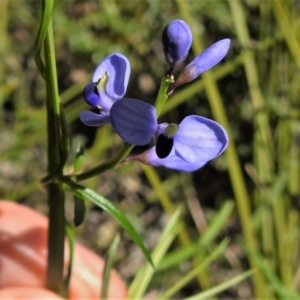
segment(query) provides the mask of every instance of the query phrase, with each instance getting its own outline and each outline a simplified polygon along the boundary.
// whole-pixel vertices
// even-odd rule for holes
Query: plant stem
[[[156,109],[156,114],[158,118],[169,96],[167,95],[167,91],[171,83],[175,82],[172,76],[169,78],[163,77],[161,83],[157,98],[156,99],[154,106]]]
[[[135,145],[126,144],[126,142],[123,146],[123,147],[116,157],[115,157],[111,160],[93,168],[85,172],[72,176],[65,176],[77,180],[75,181],[85,180],[94,176],[102,173],[106,171],[114,168],[122,161],[126,158],[134,146]]]
[[[47,288],[59,294],[62,294],[63,280],[64,254],[64,235],[65,225],[64,202],[64,193],[58,183],[50,183],[47,187],[49,206],[49,220],[48,243],[48,261],[46,285]],[[48,144],[48,172],[49,174],[58,168],[61,163],[61,144],[60,107],[60,101],[58,93],[56,66],[52,22],[50,21],[44,45],[45,61],[45,73],[47,92],[47,100],[46,104],[47,110],[47,122]],[[62,175],[62,170],[61,173],[57,175]]]

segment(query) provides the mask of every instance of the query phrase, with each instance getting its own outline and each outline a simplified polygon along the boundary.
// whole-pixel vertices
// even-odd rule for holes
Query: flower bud
[[[170,95],[174,89],[180,85],[194,80],[200,76],[200,75],[214,66],[220,62],[224,58],[227,53],[229,49],[230,43],[230,39],[224,39],[215,43],[208,48],[193,59],[193,61],[186,66],[180,74],[173,84],[170,85],[170,86],[168,91]]]
[[[166,62],[168,63],[170,67],[175,67],[181,63],[186,59],[187,55],[192,43],[192,33],[190,28],[186,22],[180,19],[176,19],[169,23],[165,28],[162,34],[162,39],[164,50],[164,54]]]

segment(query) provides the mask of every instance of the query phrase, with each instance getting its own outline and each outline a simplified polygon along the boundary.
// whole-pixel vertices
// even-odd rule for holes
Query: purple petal
[[[206,162],[216,157],[222,153],[226,149],[228,142],[228,138],[227,134],[225,130],[222,126],[215,122],[206,118],[194,115],[192,115],[185,118],[179,125],[179,129],[174,138],[174,146],[176,155],[187,161],[191,163],[196,163],[206,161]]]
[[[106,114],[99,114],[89,111],[82,111],[79,116],[80,119],[85,125],[90,126],[100,126],[110,122],[110,116]]]
[[[121,100],[119,99],[115,99],[111,97],[110,97],[104,92],[99,92],[99,101],[97,106],[107,113],[109,113],[112,105],[117,101]]]
[[[230,39],[224,39],[215,43],[208,48],[200,54],[189,64],[185,67],[178,77],[175,82],[172,86],[174,88],[184,83],[190,82],[198,77],[203,73],[211,68],[220,62],[224,58],[227,53],[229,49],[230,43]]]
[[[177,65],[181,63],[186,59],[187,55],[192,43],[192,34],[191,30],[189,26],[184,20],[176,19],[169,23],[165,28],[162,35],[162,40],[164,48],[164,53],[166,62],[170,65],[173,66]]]
[[[155,108],[151,105],[145,102],[135,99],[125,98],[120,101],[115,102],[111,108],[110,114],[112,126],[119,136],[126,142],[133,145],[145,145],[150,142],[152,137],[155,133],[158,126],[156,118],[156,112]]]
[[[175,152],[174,148],[167,158],[162,159],[158,158],[156,154],[155,147],[154,147],[150,149],[145,153],[147,157],[147,164],[154,166],[163,166],[167,168],[185,172],[192,172],[200,168],[208,162],[206,161],[194,163],[188,162],[182,159],[175,154]]]
[[[106,85],[106,89],[105,91],[108,97],[115,99],[119,99],[123,97],[126,91],[129,79],[130,73],[130,64],[127,58],[123,55],[119,53],[113,53],[107,57],[100,63],[95,72],[93,76],[93,82],[98,82],[100,78],[102,78],[106,73],[108,76],[108,81]]]
[[[100,98],[97,86],[97,82],[91,82],[93,83],[89,83],[84,89],[83,92],[83,96],[86,102],[90,105],[94,107],[97,107],[100,101]]]
[[[97,86],[98,83],[94,82],[92,82],[85,87],[83,91],[83,96],[86,102],[93,107],[98,107],[100,108],[107,113],[109,112],[112,105],[117,100],[110,97],[104,92],[100,91]]]

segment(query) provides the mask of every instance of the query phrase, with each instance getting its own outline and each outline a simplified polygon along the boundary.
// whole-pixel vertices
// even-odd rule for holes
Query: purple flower
[[[175,154],[175,149],[173,149],[167,158],[161,159],[157,156],[155,147],[152,147],[152,148],[144,152],[140,160],[140,161],[145,163],[146,164],[158,167],[161,166],[171,169],[172,169],[185,172],[192,172],[199,169],[205,165],[208,161],[204,160],[202,162],[200,161],[196,163],[192,163],[185,160],[184,160]]]
[[[128,84],[130,73],[130,64],[127,58],[123,55],[119,53],[113,53],[107,57],[99,64],[94,73],[91,83],[86,86],[83,91],[83,97],[88,104],[94,107],[101,109],[99,114],[89,111],[84,111],[80,113],[80,118],[83,123],[89,126],[99,126],[104,124],[110,122],[109,112],[113,104],[124,96]]]
[[[153,141],[156,145],[142,154],[140,160],[148,164],[156,166],[164,166],[173,169],[184,171],[193,171],[201,167],[210,160],[218,156],[226,149],[228,142],[228,137],[226,132],[222,126],[215,122],[206,118],[195,115],[187,116],[179,125],[166,123],[158,124],[156,119],[155,108],[151,105],[136,99],[126,99],[117,102],[112,106],[111,113],[111,122],[114,129],[125,142],[135,145],[145,145]]]
[[[182,84],[189,82],[196,79],[198,77],[203,73],[211,68],[220,62],[224,58],[227,53],[229,49],[230,43],[230,39],[223,39],[213,44],[208,48],[193,59],[191,63],[190,63],[183,69],[178,77],[173,84],[170,85],[169,90],[171,92],[177,87]]]
[[[162,34],[162,39],[164,50],[164,54],[166,62],[172,67],[177,66],[185,60],[187,56],[192,43],[192,33],[190,28],[186,22],[180,19],[176,19],[169,23],[165,28]]]
[[[135,99],[129,98],[125,98],[119,101],[114,104],[111,109],[111,121],[112,125],[115,130],[124,141],[130,144],[137,145],[144,145],[149,144],[153,135],[157,129],[156,112],[155,108],[151,105],[142,101]]]

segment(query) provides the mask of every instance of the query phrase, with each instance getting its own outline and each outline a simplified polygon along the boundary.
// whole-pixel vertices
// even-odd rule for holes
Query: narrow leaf
[[[234,277],[229,280],[222,283],[206,291],[200,293],[191,297],[184,299],[187,300],[201,300],[210,299],[215,296],[219,293],[235,285],[244,280],[248,277],[252,275],[255,272],[252,270],[248,270],[250,271],[245,272]]]
[[[83,223],[86,211],[86,209],[85,202],[81,199],[75,196],[74,197],[74,223],[75,227],[77,227]]]
[[[229,239],[224,239],[214,250],[211,254],[202,261],[201,260],[200,264],[182,278],[168,289],[164,294],[159,297],[160,300],[167,299],[168,299],[172,296],[192,280],[199,274],[208,266],[222,254],[228,246],[229,242]]]
[[[67,182],[68,186],[72,188],[74,195],[82,199],[88,199],[101,208],[106,211],[114,217],[127,232],[133,240],[140,248],[146,257],[149,262],[154,266],[149,252],[145,246],[140,236],[132,225],[126,217],[117,207],[113,205],[111,201],[93,191],[93,190],[89,189],[74,183],[75,182]]]

